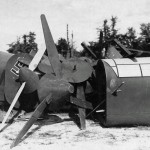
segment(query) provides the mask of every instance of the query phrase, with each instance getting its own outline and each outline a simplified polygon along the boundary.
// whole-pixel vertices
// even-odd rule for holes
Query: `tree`
[[[136,32],[134,28],[132,27],[130,27],[126,30],[128,31],[124,34],[118,34],[116,35],[116,39],[120,41],[119,42],[126,46],[126,47],[130,48],[134,48],[134,46],[133,46],[136,40]]]
[[[108,24],[108,20],[106,19],[104,19],[103,24],[101,27],[97,28],[98,32],[98,38],[100,35],[99,34],[101,30],[103,33],[104,42],[105,41],[116,37],[118,30],[116,29],[117,19],[119,19],[115,16],[116,17],[112,16],[110,20],[110,24]]]
[[[89,46],[98,57],[98,58],[102,58],[103,57],[102,55],[102,51],[105,46],[106,50],[108,46],[108,41],[111,39],[113,39],[117,37],[117,34],[118,30],[116,28],[117,21],[117,17],[112,16],[110,20],[111,22],[112,23],[108,24],[108,20],[106,18],[103,22],[103,25],[101,27],[97,28],[98,34],[98,41],[94,42],[93,41],[88,43],[91,45]],[[82,54],[83,54],[87,52],[83,52]]]
[[[102,30],[104,34],[104,38],[105,40],[110,38],[110,26],[107,24],[108,22],[106,18],[103,23],[103,29]]]
[[[126,47],[129,48],[137,49],[146,51],[150,51],[150,23],[142,23],[140,27],[141,31],[140,35],[138,38],[136,35],[136,30],[132,27],[127,28],[127,32],[124,34],[118,33],[118,32],[117,28],[116,30],[117,20],[119,18],[112,16],[110,20],[110,24],[108,23],[108,19],[106,19],[103,21],[103,25],[98,28],[97,27],[98,33],[98,41],[93,41],[89,42],[89,47],[100,59],[104,47],[107,52],[108,47],[113,44],[115,46],[117,46],[116,43],[113,42],[113,39],[116,39]],[[87,53],[84,49],[82,53],[82,57],[83,56],[87,55]],[[147,56],[149,55],[145,53],[144,57],[146,54]],[[117,49],[119,48],[118,46]]]
[[[135,42],[136,38],[136,32],[134,28],[133,27],[129,27],[127,33],[126,34],[127,38],[127,42],[128,46],[129,47],[133,48],[133,42]]]
[[[117,34],[118,30],[116,29],[117,17],[113,17],[112,15],[111,22],[111,27],[110,25],[111,29],[110,34],[110,38],[115,38]]]
[[[31,50],[36,51],[38,50],[37,43],[35,41],[36,37],[35,39],[36,34],[33,32],[29,32],[29,33],[28,35],[24,34],[22,37],[22,40],[19,36],[19,38],[17,38],[17,41],[10,44],[7,45],[9,45],[9,49],[7,51],[10,53],[16,54],[18,53],[22,53],[20,52],[25,53],[30,53]]]
[[[59,53],[62,55],[64,55],[62,56],[66,58],[68,50],[69,46],[68,48],[68,44],[66,40],[67,39],[61,38],[60,37],[56,45],[58,52]]]
[[[141,33],[139,34],[141,35],[138,39],[138,45],[140,48],[141,49],[145,51],[150,51],[150,23],[142,23],[140,26]]]
[[[145,24],[147,23],[142,23],[140,27],[141,31],[141,33],[140,33],[143,38],[150,38],[150,23]]]

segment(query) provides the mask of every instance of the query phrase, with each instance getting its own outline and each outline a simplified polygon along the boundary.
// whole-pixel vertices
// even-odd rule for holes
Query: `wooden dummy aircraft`
[[[59,56],[46,20],[45,16],[41,14],[41,19],[46,46],[48,54],[49,66],[45,60],[41,60],[44,53],[41,49],[33,58],[27,54],[7,55],[6,59],[0,64],[3,71],[1,71],[1,96],[6,99],[7,103],[11,104],[6,116],[3,121],[4,123],[13,107],[12,103],[16,109],[21,109],[27,111],[36,110],[20,132],[11,146],[11,148],[17,145],[21,139],[32,125],[42,113],[44,109],[53,110],[61,108],[66,101],[66,100],[78,107],[81,129],[85,129],[85,118],[91,114],[95,118],[106,126],[113,126],[144,125],[150,125],[149,115],[150,117],[150,103],[149,99],[150,95],[149,93],[150,85],[150,61],[149,57],[144,58],[136,58],[134,54],[122,46],[122,52],[126,58],[123,58],[121,53],[113,53],[109,59],[102,59],[96,60],[97,59],[96,55],[92,54],[96,61],[91,65],[89,61],[76,58],[67,60],[59,60]],[[90,98],[89,102],[85,100],[86,89],[90,87],[92,97]],[[85,109],[90,109],[92,110],[86,117],[85,113]]]

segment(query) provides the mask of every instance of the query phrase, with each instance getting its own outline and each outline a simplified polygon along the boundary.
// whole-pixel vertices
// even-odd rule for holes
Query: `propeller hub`
[[[49,106],[48,110],[52,111],[55,110],[59,110],[59,108],[60,108],[65,104],[68,99],[69,101],[70,95],[70,94],[74,92],[74,87],[69,83],[65,80],[61,79],[57,79],[57,78],[52,79],[49,75],[44,75],[40,80],[38,88],[38,96],[40,101],[42,101],[45,97],[51,93],[52,93],[52,96],[53,100]]]

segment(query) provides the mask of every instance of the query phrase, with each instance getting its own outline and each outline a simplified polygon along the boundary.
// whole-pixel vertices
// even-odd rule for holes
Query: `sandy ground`
[[[52,115],[51,119],[38,121],[32,126],[28,132],[22,139],[18,146],[11,149],[14,150],[36,150],[34,149],[41,150],[82,150],[122,150],[150,150],[150,127],[141,127],[119,128],[102,128],[99,124],[94,122],[90,120],[86,120],[86,126],[87,126],[86,130],[80,130],[75,123],[71,120],[67,114],[58,114],[56,115]],[[17,121],[12,124],[8,126],[5,130],[0,133],[0,150],[9,150],[9,148],[15,138],[26,122],[27,121]],[[52,121],[59,121],[59,123],[55,123]],[[61,118],[63,120],[60,122]]]

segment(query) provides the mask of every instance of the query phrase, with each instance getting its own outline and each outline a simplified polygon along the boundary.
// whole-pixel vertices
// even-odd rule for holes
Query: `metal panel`
[[[103,61],[105,61],[107,63],[111,66],[116,66],[116,65],[113,59],[103,59]]]
[[[108,60],[104,60],[104,65],[105,69],[107,86],[106,89],[106,107],[104,107],[105,112],[104,123],[107,126],[112,126],[125,125],[123,126],[132,125],[150,125],[150,91],[150,59],[148,58],[139,58],[135,61],[132,60],[127,58],[128,59],[117,59],[109,61]],[[118,78],[117,73],[118,71],[119,76]]]
[[[112,67],[112,68],[118,77],[118,72],[117,67]]]
[[[122,77],[137,77],[146,76],[150,76],[150,59],[148,58],[136,58],[135,60],[133,59],[134,60],[127,58],[123,59],[106,59],[102,60],[104,61],[109,65],[110,65],[116,74],[117,76]]]
[[[141,64],[142,75],[145,76],[150,76],[150,64]]]
[[[142,64],[150,64],[150,58],[148,57],[141,58],[143,57],[139,58],[136,58],[139,63]]]
[[[123,58],[125,59],[116,59],[114,60],[117,65],[131,64],[134,64],[138,62],[135,62],[132,60],[128,58]]]
[[[146,77],[136,78],[132,77],[132,78],[117,78],[119,79],[117,82],[120,84],[119,82],[124,82],[124,85],[120,86],[122,87],[119,87],[118,91],[116,95],[113,95],[112,92],[114,90],[110,85],[110,79],[113,78],[110,72],[107,72],[107,88],[108,88],[111,90],[107,90],[106,109],[106,126],[112,126],[121,125],[125,126],[130,125],[149,125],[150,123],[150,102],[149,98],[150,96],[150,92],[146,92],[149,91],[150,91],[150,77]],[[119,81],[120,79],[122,80],[120,81]]]
[[[117,65],[119,76],[120,77],[140,77],[141,75],[141,70],[139,65]]]
[[[106,58],[109,58],[113,59],[118,58],[116,59],[121,58],[122,58],[122,56],[119,52],[115,47],[111,45],[107,50],[106,54]]]
[[[126,64],[150,64],[150,60],[149,57],[143,57],[145,58],[140,57],[142,58],[138,58],[134,59],[136,60],[127,58],[123,59],[116,59],[114,60],[117,65]]]

